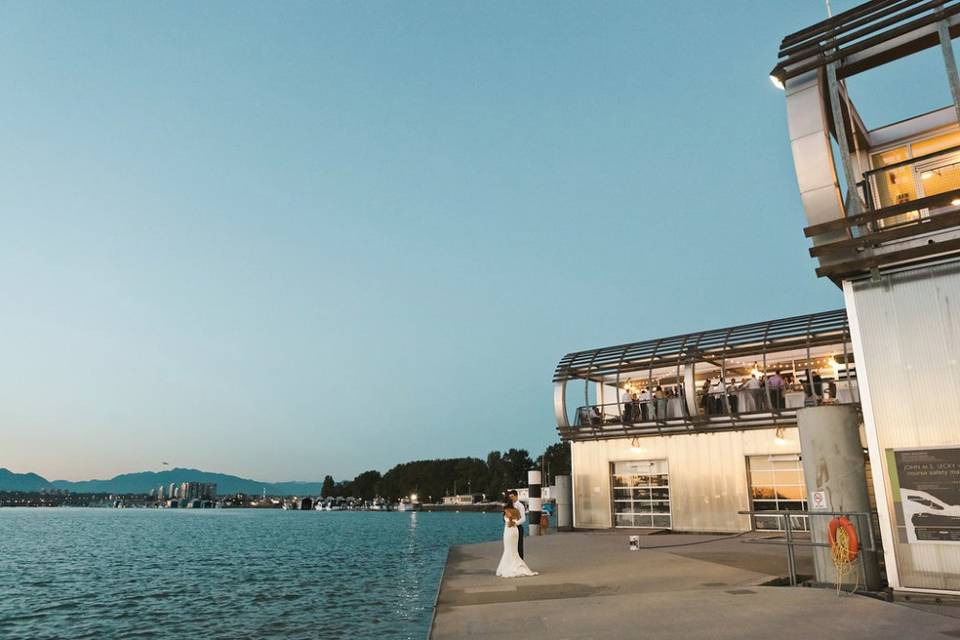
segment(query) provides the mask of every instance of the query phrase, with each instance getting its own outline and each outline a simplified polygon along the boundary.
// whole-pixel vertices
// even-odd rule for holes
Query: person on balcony
[[[785,382],[778,369],[774,374],[767,379],[767,386],[771,403],[773,409],[778,411],[784,407],[784,392]]]
[[[729,405],[731,414],[738,414],[738,399],[737,391],[739,390],[740,386],[736,378],[732,378],[730,386],[727,387],[727,401]]]
[[[758,411],[762,409],[762,390],[760,381],[757,377],[750,375],[741,387],[748,392],[747,398],[750,402],[740,409],[745,412]]]
[[[711,384],[710,393],[712,410],[715,415],[721,415],[725,414],[724,399],[726,389],[722,378],[718,378]]]
[[[667,418],[667,396],[662,387],[658,385],[655,390],[654,395],[656,410],[656,419],[663,420]]]
[[[633,421],[633,399],[628,389],[624,389],[621,394],[620,398],[623,421],[624,424],[631,424]]]
[[[641,420],[646,421],[650,420],[652,415],[651,406],[652,397],[648,388],[643,388],[638,398]]]
[[[710,416],[713,412],[713,405],[710,386],[711,387],[709,379],[705,379],[701,391],[701,404],[704,416]]]

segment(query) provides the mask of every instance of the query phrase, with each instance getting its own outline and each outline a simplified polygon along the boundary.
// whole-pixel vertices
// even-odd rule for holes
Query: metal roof
[[[624,373],[631,373],[672,366],[691,361],[716,360],[725,358],[758,355],[768,352],[833,344],[848,340],[849,330],[845,308],[819,313],[651,340],[570,353],[562,358],[556,368],[553,381],[558,382],[575,379],[599,379]]]

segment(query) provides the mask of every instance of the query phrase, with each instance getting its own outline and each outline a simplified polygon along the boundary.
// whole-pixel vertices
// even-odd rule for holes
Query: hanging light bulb
[[[643,450],[638,437],[633,437],[631,441],[631,450],[635,452],[642,452]]]
[[[779,446],[783,446],[786,444],[786,440],[784,438],[784,427],[781,426],[776,429],[774,441],[775,445]]]

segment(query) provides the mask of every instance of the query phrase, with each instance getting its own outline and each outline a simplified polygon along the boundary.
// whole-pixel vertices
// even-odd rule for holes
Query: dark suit
[[[517,525],[518,531],[518,553],[521,559],[525,558],[524,557],[524,529],[522,525]]]

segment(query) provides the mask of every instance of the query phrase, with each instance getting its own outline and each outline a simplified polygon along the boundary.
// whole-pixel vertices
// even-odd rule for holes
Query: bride
[[[538,575],[538,573],[530,570],[518,553],[518,546],[519,532],[516,524],[520,517],[519,511],[513,507],[512,503],[508,497],[503,511],[504,515],[503,554],[496,571],[496,576],[505,578]]]

